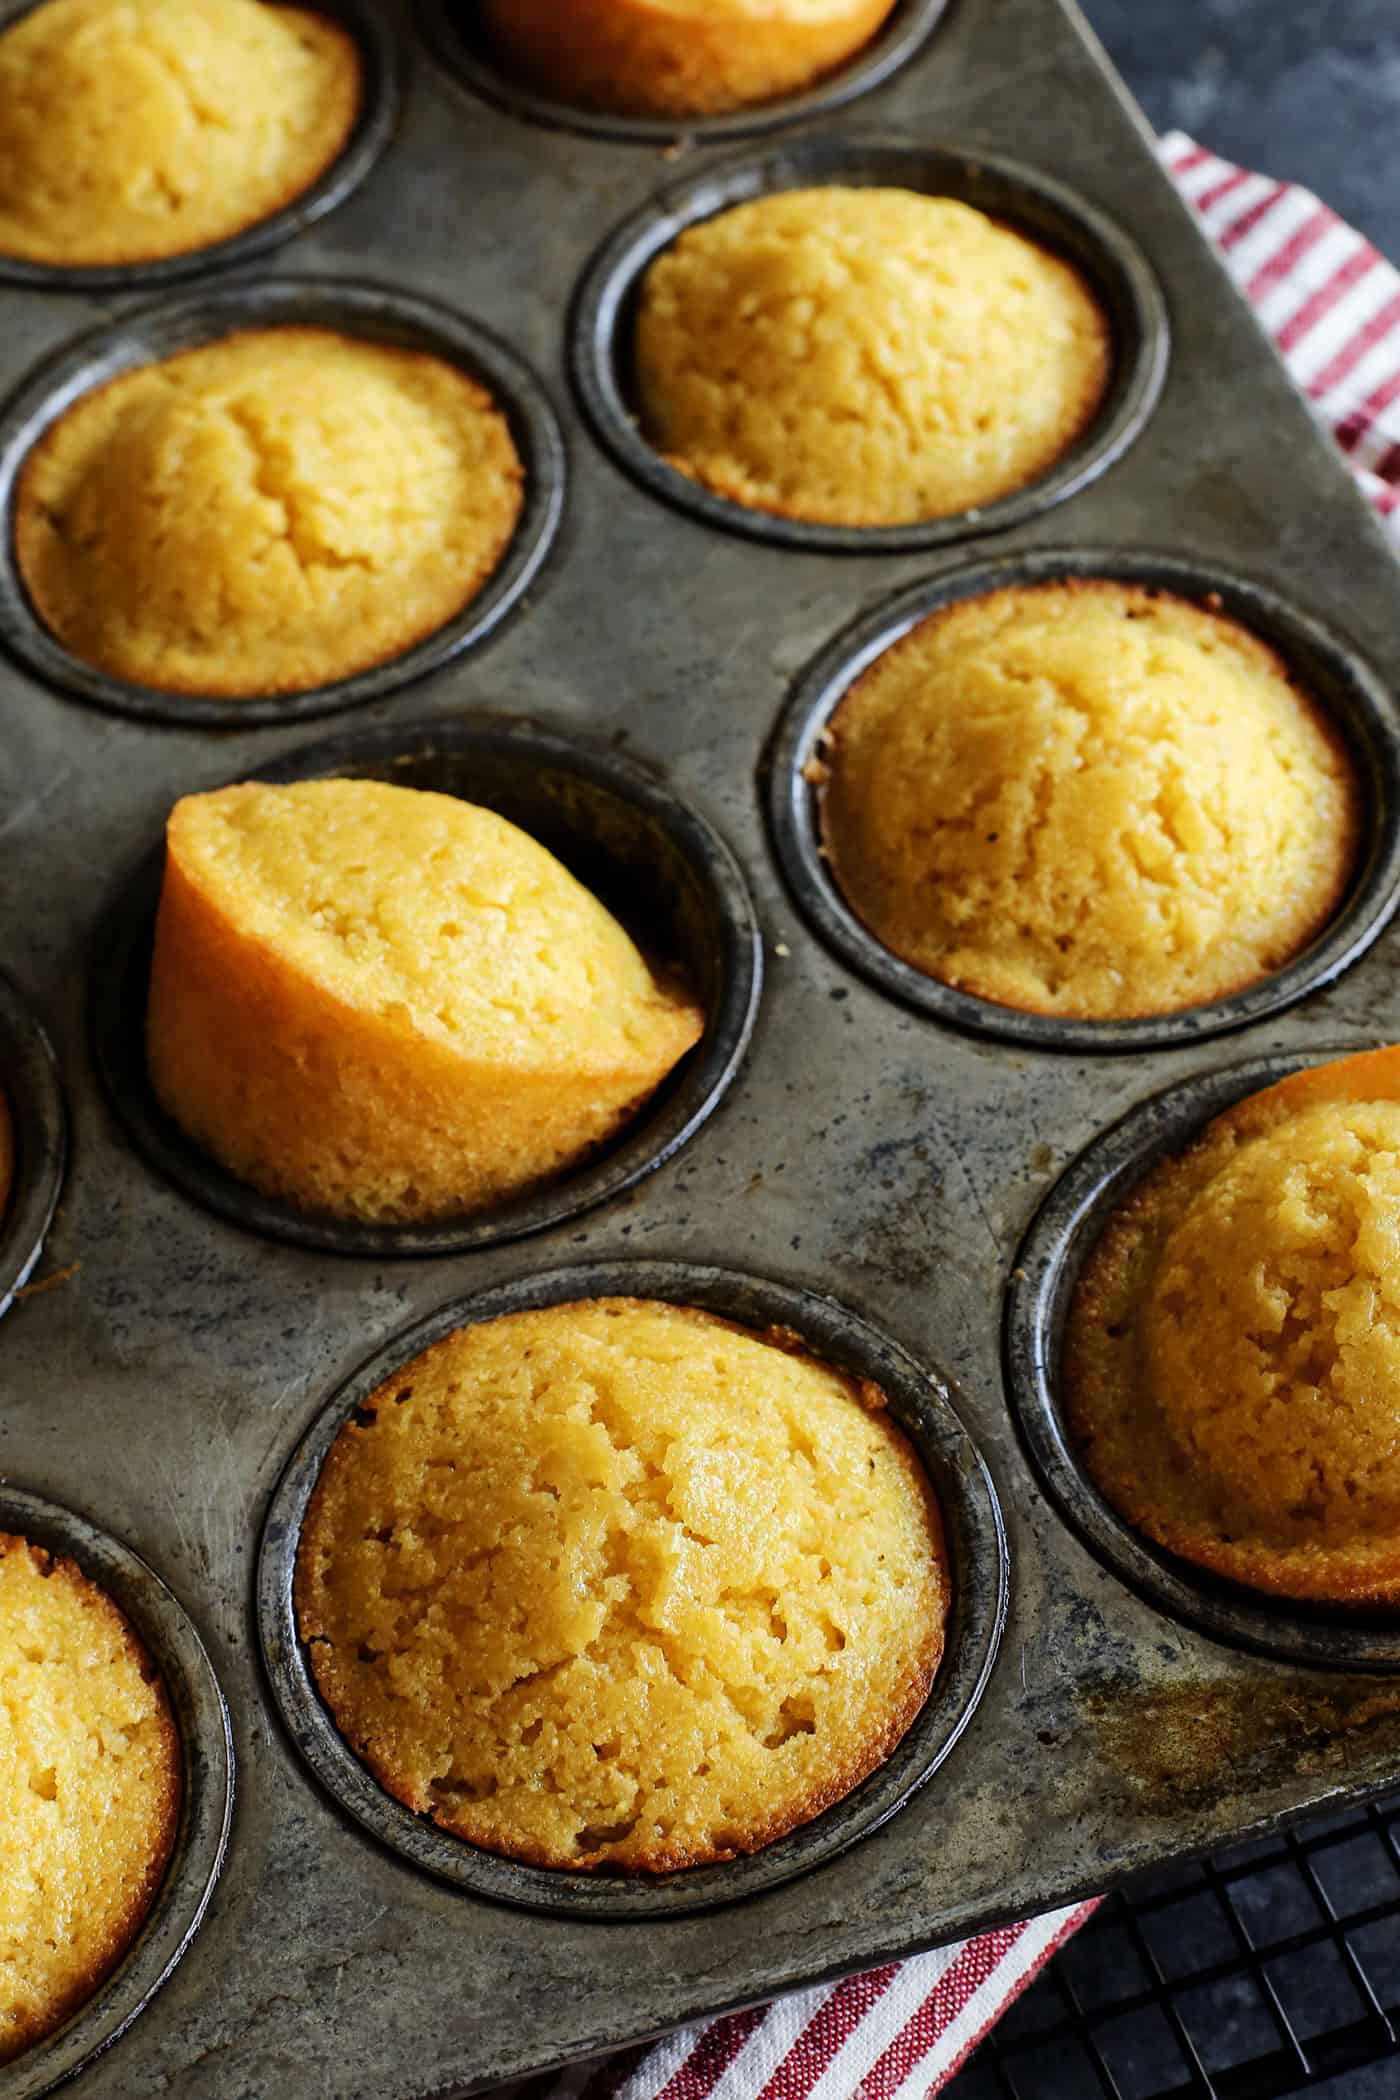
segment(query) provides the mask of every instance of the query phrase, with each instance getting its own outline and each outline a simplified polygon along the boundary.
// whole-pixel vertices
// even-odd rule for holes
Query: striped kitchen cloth
[[[502,2089],[496,2100],[923,2100],[940,2088],[1060,1944],[1095,1907],[1087,1902],[939,1950],[687,2028],[665,2039]],[[1363,490],[1400,550],[1400,275],[1374,248],[1306,190],[1240,169],[1175,132],[1160,142],[1162,160],[1279,348],[1296,382],[1346,454]]]

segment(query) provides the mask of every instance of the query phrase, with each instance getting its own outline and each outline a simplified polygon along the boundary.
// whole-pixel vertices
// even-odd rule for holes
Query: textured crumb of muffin
[[[941,1655],[949,1592],[940,1520],[926,1474],[878,1394],[803,1352],[792,1338],[763,1337],[692,1309],[621,1299],[578,1302],[468,1326],[405,1365],[359,1409],[332,1446],[303,1527],[296,1577],[297,1618],[319,1686],[345,1738],[391,1793],[471,1843],[545,1867],[657,1871],[748,1854],[836,1801],[890,1753],[925,1700]]]
[[[67,267],[139,263],[174,256],[229,238],[282,208],[314,183],[344,147],[362,100],[362,65],[356,40],[338,23],[319,13],[252,0],[45,0],[0,33],[0,254]]]
[[[702,1033],[705,1013],[688,986],[653,969],[619,922],[550,852],[501,816],[457,798],[369,780],[335,779],[276,786],[251,783],[183,799],[171,814],[150,981],[147,1027],[148,1065],[158,1100],[186,1133],[244,1181],[310,1211],[371,1222],[419,1222],[459,1215],[543,1184],[581,1162],[632,1118]]]
[[[1314,1069],[1249,1098],[1210,1123],[1188,1150],[1163,1162],[1114,1216],[1086,1266],[1073,1302],[1066,1344],[1067,1404],[1072,1431],[1103,1493],[1140,1531],[1193,1562],[1261,1590],[1303,1598],[1392,1605],[1400,1601],[1400,1466],[1395,1425],[1400,1416],[1400,1050],[1391,1049]]]
[[[48,429],[23,464],[19,486],[14,552],[37,615],[70,653],[110,675],[153,688],[230,698],[298,691],[333,682],[400,654],[456,616],[484,585],[506,549],[521,510],[523,471],[503,412],[467,373],[434,356],[311,326],[245,331],[122,374],[77,401]]]
[[[114,1602],[75,1567],[16,1536],[0,1533],[0,1830],[5,1836],[0,1883],[0,2064],[13,2059],[66,2021],[114,1967],[138,1932],[159,1887],[174,1840],[183,1786],[179,1739],[159,1675]]]
[[[747,507],[808,521],[863,526],[903,524],[955,514],[996,500],[1040,477],[1091,422],[1107,388],[1112,362],[1111,329],[1097,299],[1073,265],[958,200],[895,189],[830,187],[784,191],[741,204],[684,231],[645,273],[635,331],[636,383],[642,430],[657,452],[717,493]]]
[[[481,0],[482,23],[499,59],[536,88],[573,104],[615,114],[675,118],[713,116],[809,88],[860,51],[889,15],[896,0]]]
[[[1165,594],[1098,580],[1005,590],[949,606],[919,624],[855,682],[834,715],[819,765],[822,838],[838,888],[882,945],[929,976],[994,1003],[1044,1014],[1103,1020],[1168,1012],[1220,998],[1277,970],[1311,943],[1334,913],[1354,874],[1362,812],[1356,771],[1334,725],[1270,647],[1232,621]]]

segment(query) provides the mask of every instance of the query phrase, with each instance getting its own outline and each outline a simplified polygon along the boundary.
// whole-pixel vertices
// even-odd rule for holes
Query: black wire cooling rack
[[[1370,1804],[1316,1818],[1277,1836],[1236,1846],[1210,1859],[1145,1877],[1109,1898],[1048,1965],[947,2089],[947,2100],[1279,2100],[1400,2051],[1400,1791]]]

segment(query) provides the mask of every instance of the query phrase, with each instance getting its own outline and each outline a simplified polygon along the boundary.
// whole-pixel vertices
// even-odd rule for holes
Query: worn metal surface
[[[902,587],[952,571],[970,549],[888,555],[802,552],[720,531],[657,500],[599,449],[568,393],[565,317],[589,259],[623,219],[717,149],[667,162],[651,147],[572,135],[501,114],[443,76],[408,24],[406,113],[395,143],[356,194],[275,258],[278,277],[349,276],[459,308],[519,351],[553,394],[569,452],[567,517],[547,563],[487,644],[342,720],[346,730],[504,708],[637,755],[729,842],[746,872],[767,942],[768,980],[746,1064],[706,1124],[677,1155],[622,1196],[511,1245],[409,1261],[297,1249],[211,1214],[142,1161],[98,1092],[83,1019],[94,928],[153,840],[174,796],[280,760],[309,740],[297,721],[216,731],[123,718],[86,706],[8,664],[0,671],[3,961],[55,1038],[73,1108],[73,1161],[43,1266],[79,1265],[66,1284],[15,1305],[0,1327],[0,1472],[86,1512],[167,1578],[203,1631],[233,1711],[243,1781],[227,1865],[195,1945],[146,2013],[82,2077],[83,2100],[170,2093],[194,2100],[402,2100],[454,2093],[1100,1887],[1123,1871],[1392,1777],[1400,1750],[1400,1679],[1308,1669],[1243,1653],[1148,1603],[1090,1552],[1038,1484],[1001,1385],[1003,1283],[1031,1218],[1065,1164],[1128,1108],[1173,1082],[1245,1058],[1400,1034],[1396,927],[1333,984],[1233,1035],[1111,1055],[990,1040],[920,1014],[867,981],[812,932],[781,877],[764,819],[760,769],[793,680],[844,628]],[[367,1836],[320,1791],[276,1717],[257,1657],[250,1602],[259,1524],[293,1450],[331,1396],[392,1335],[452,1300],[574,1261],[706,1262],[832,1295],[959,1387],[958,1408],[992,1471],[1012,1539],[1008,1631],[980,1709],[929,1785],[851,1850],[781,1887],[697,1917],[606,1923],[513,1910],[441,1884]],[[1261,585],[1397,680],[1400,588],[1393,558],[1152,159],[1145,137],[1058,0],[959,0],[907,70],[818,129],[984,148],[1046,173],[1123,227],[1165,288],[1173,353],[1161,402],[1131,450],[1089,488],[977,550],[1144,549]],[[1,354],[6,384],[130,300],[8,291]]]

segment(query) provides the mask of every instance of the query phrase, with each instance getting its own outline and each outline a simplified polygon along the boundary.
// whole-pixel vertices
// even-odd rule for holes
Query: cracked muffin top
[[[15,545],[21,575],[39,617],[68,651],[110,675],[160,689],[235,698],[316,688],[397,655],[456,616],[486,581],[508,544],[521,507],[523,471],[503,415],[476,381],[442,359],[310,326],[242,332],[125,373],[79,399],[40,439],[21,469]]]
[[[0,1915],[0,2065],[66,2022],[121,1958],[139,1929],[159,1886],[174,1840],[183,1788],[179,1738],[159,1675],[115,1603],[76,1567],[11,1534],[0,1534]]]
[[[1065,1343],[1071,1429],[1104,1495],[1149,1537],[1191,1560],[1256,1588],[1303,1598],[1395,1605],[1400,1592],[1400,1048],[1387,1048],[1293,1075],[1214,1119],[1186,1151],[1163,1162],[1114,1216],[1086,1265],[1074,1299]]]
[[[747,202],[685,230],[645,273],[635,335],[635,369],[642,428],[650,443],[674,465],[722,496],[753,509],[815,522],[857,526],[896,525],[955,514],[995,500],[1039,477],[1079,436],[1096,412],[1111,376],[1111,330],[1098,301],[1076,269],[1022,234],[955,200],[896,189],[831,187],[786,191]]]
[[[285,206],[318,179],[345,144],[361,106],[361,61],[355,40],[337,23],[317,13],[250,0],[46,0],[0,34],[0,254],[57,266],[119,265],[172,257],[228,238]]]
[[[1265,643],[1229,619],[1168,595],[1101,580],[1005,590],[948,606],[917,625],[854,683],[834,714],[813,776],[820,790],[822,839],[835,881],[856,915],[885,947],[929,976],[994,1003],[1039,1013],[1103,1020],[1168,1012],[1223,997],[1283,966],[1322,930],[1352,879],[1360,820],[1360,791],[1352,763],[1332,722]]]
[[[578,1301],[463,1328],[402,1367],[343,1427],[324,1466],[303,1528],[295,1586],[300,1629],[320,1688],[344,1736],[391,1794],[474,1844],[545,1867],[656,1871],[748,1854],[835,1802],[890,1753],[923,1704],[941,1655],[949,1592],[940,1520],[926,1474],[879,1393],[797,1349],[791,1337],[761,1336],[704,1313],[653,1301]]]

